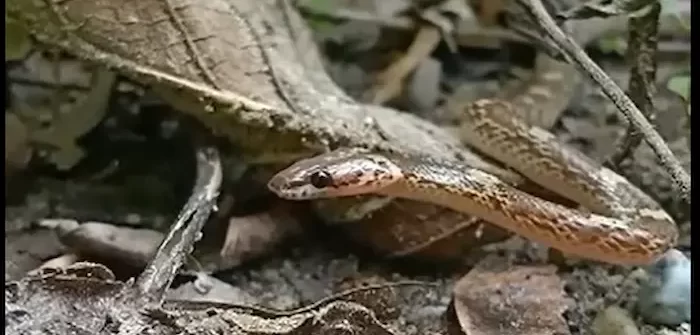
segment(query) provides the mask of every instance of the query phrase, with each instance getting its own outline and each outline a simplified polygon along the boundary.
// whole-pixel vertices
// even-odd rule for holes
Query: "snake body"
[[[483,219],[529,239],[582,258],[616,264],[629,265],[649,264],[674,245],[678,237],[677,228],[673,220],[657,203],[627,180],[576,151],[556,141],[553,135],[538,126],[548,128],[555,122],[555,117],[540,115],[559,115],[550,110],[564,108],[566,103],[550,90],[538,89],[538,85],[561,82],[561,76],[575,77],[577,73],[572,67],[541,55],[538,61],[543,68],[556,70],[541,73],[525,93],[499,96],[470,103],[458,103],[450,108],[459,112],[462,139],[470,146],[506,165],[537,184],[581,205],[583,209],[575,209],[541,199],[518,189],[507,181],[462,162],[436,161],[423,157],[413,157],[348,148],[337,150],[297,162],[274,176],[267,186],[280,197],[293,200],[308,200],[372,194],[431,203]],[[578,40],[584,43],[610,28],[602,25],[579,30]]]
[[[529,239],[582,258],[616,264],[639,265],[651,263],[675,244],[678,234],[674,221],[656,202],[621,176],[589,159],[582,154],[556,141],[553,135],[539,128],[526,125],[514,110],[514,106],[504,101],[483,99],[468,105],[463,109],[465,141],[508,165],[534,182],[582,205],[586,209],[575,209],[541,199],[522,191],[493,175],[460,162],[436,161],[426,158],[372,152],[361,149],[344,148],[297,162],[275,175],[267,186],[281,198],[293,200],[306,200],[372,194],[427,202],[479,217]]]

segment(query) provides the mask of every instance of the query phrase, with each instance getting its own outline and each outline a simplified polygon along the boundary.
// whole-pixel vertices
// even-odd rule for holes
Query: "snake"
[[[397,153],[379,152],[361,148],[341,148],[296,162],[274,175],[268,182],[268,188],[280,198],[298,201],[368,195],[376,195],[425,202],[477,217],[533,241],[583,259],[621,265],[646,265],[652,263],[675,245],[678,238],[678,229],[672,217],[653,199],[623,177],[556,139],[550,132],[526,120],[533,106],[524,106],[523,95],[509,97],[498,97],[459,104],[455,107],[460,123],[459,137],[469,146],[504,164],[531,181],[579,204],[577,209],[540,198],[520,190],[510,182],[467,163]],[[549,127],[554,121],[550,119],[544,122]]]

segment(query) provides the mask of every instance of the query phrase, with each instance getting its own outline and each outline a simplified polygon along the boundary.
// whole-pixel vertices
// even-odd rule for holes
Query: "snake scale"
[[[321,199],[371,194],[426,202],[478,217],[529,239],[581,258],[623,265],[641,265],[651,263],[676,243],[678,232],[675,222],[654,200],[622,177],[573,149],[558,142],[552,134],[543,129],[551,126],[556,118],[539,118],[554,108],[563,109],[566,105],[556,101],[558,96],[572,93],[537,89],[537,83],[560,80],[566,76],[575,76],[575,70],[570,65],[558,62],[541,54],[538,58],[538,66],[545,68],[557,67],[559,71],[543,71],[522,94],[506,95],[451,106],[459,113],[461,124],[460,136],[467,145],[508,166],[533,182],[581,205],[578,210],[536,197],[491,174],[460,162],[434,161],[424,157],[412,157],[353,148],[344,148],[297,162],[275,175],[267,186],[281,198],[293,200]],[[584,45],[610,27],[593,27],[589,24],[585,29],[573,30],[586,33],[574,36]]]

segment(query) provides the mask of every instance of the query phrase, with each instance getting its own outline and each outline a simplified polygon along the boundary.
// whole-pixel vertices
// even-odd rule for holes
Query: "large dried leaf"
[[[107,320],[111,318],[136,325],[140,323],[137,313],[127,313],[135,303],[132,299],[122,299],[121,293],[124,288],[123,284],[114,280],[112,273],[106,268],[93,264],[81,264],[65,271],[47,269],[41,274],[5,284],[6,310],[5,315],[5,331],[9,334],[26,334],[39,331],[51,334],[109,334],[110,327]],[[127,322],[128,317],[134,318]]]
[[[279,157],[284,153],[287,161],[340,145],[363,146],[396,151],[419,153],[437,158],[468,159],[478,166],[483,162],[463,148],[455,137],[441,129],[415,117],[386,108],[358,104],[347,96],[326,74],[299,15],[284,1],[215,0],[203,2],[196,1],[132,0],[114,2],[77,0],[60,2],[11,0],[7,2],[9,16],[28,26],[31,33],[41,42],[59,46],[86,59],[102,63],[147,84],[175,107],[196,116],[206,124],[234,142],[247,154]]]
[[[5,331],[9,334],[142,334],[147,330],[149,334],[232,334],[239,335],[264,333],[269,334],[307,335],[314,334],[336,334],[340,331],[365,334],[388,335],[395,334],[379,321],[371,309],[351,301],[329,301],[313,307],[291,312],[278,311],[242,306],[208,302],[169,301],[162,306],[145,304],[135,286],[115,280],[113,275],[106,267],[89,263],[79,263],[65,270],[47,269],[37,275],[24,278],[20,281],[5,283],[6,308],[5,317],[6,322]]]

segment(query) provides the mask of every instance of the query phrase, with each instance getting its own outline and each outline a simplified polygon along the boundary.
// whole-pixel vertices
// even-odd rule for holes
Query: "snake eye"
[[[329,186],[333,184],[333,179],[329,172],[323,171],[317,171],[310,175],[310,181],[311,185],[317,188],[324,188]]]

